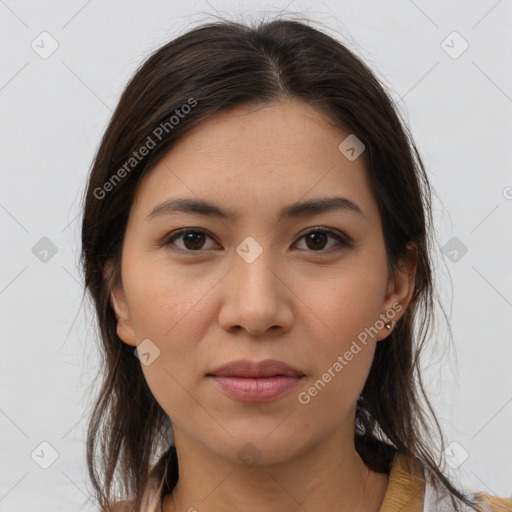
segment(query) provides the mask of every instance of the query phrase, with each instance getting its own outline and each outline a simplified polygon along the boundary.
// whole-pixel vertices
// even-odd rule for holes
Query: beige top
[[[413,462],[411,469],[407,463],[407,459],[403,454],[397,453],[394,458],[390,470],[388,486],[379,512],[454,512],[447,492],[438,492],[432,484],[430,479],[425,479],[425,469],[417,462]],[[142,507],[139,512],[162,512],[161,493],[163,483],[154,478],[151,479],[143,496]],[[493,496],[486,493],[476,493],[472,495],[479,500],[484,512],[512,512],[512,498],[502,498]],[[120,512],[129,511],[129,502],[118,503],[112,512]],[[471,512],[470,507],[463,507],[464,512]]]

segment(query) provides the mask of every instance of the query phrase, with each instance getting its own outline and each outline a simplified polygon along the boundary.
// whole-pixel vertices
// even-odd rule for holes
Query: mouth
[[[287,394],[301,382],[305,376],[301,370],[277,360],[268,360],[260,362],[253,362],[245,360],[231,362],[208,373],[207,377],[213,381],[222,391],[235,400],[243,402],[266,402],[275,400]]]

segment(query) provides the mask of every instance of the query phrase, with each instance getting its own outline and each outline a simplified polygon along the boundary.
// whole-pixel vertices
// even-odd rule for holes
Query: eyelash
[[[311,233],[324,233],[337,239],[340,245],[337,247],[326,250],[321,249],[316,251],[306,249],[307,252],[323,254],[331,254],[339,251],[345,248],[349,248],[354,245],[344,237],[332,230],[321,227],[315,227],[300,236],[297,242],[301,240]],[[165,246],[171,246],[175,240],[188,233],[204,234],[213,239],[213,238],[207,231],[200,229],[184,228],[171,235],[164,243]],[[192,250],[177,248],[171,249],[174,250],[186,253],[195,253],[206,252],[209,250]]]

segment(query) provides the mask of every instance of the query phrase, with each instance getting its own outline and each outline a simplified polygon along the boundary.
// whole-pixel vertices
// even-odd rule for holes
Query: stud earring
[[[391,320],[390,320],[384,324],[387,329],[391,331],[393,330],[396,325],[397,325],[395,321]]]

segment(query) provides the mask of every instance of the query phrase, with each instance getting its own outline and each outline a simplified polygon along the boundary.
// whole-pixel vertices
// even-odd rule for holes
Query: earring
[[[391,331],[393,330],[396,325],[397,325],[395,321],[391,320],[390,320],[384,324],[387,329]]]

